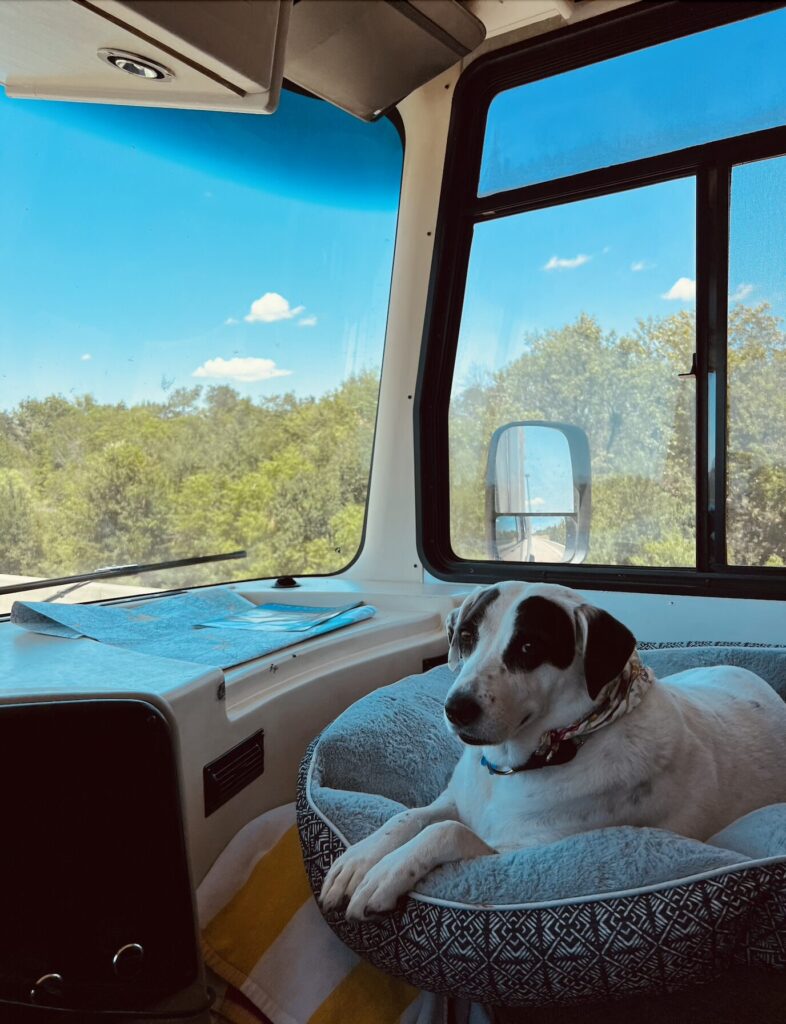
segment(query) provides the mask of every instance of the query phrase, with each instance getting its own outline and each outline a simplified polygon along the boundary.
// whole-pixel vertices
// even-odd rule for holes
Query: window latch
[[[698,374],[697,365],[697,357],[695,351],[692,355],[692,361],[690,371],[686,373],[679,373],[678,376],[681,379],[689,379],[691,378],[696,379]]]

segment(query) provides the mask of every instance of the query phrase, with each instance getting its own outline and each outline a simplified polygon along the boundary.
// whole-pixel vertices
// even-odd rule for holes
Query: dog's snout
[[[465,726],[470,724],[478,718],[482,710],[480,706],[472,697],[461,695],[455,695],[448,700],[445,706],[445,712],[448,718],[454,725]]]

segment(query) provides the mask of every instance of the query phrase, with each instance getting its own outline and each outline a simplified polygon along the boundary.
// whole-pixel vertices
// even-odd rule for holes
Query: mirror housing
[[[571,424],[535,420],[508,422],[494,432],[489,445],[486,476],[486,537],[489,557],[495,561],[582,563],[587,556],[591,515],[591,464],[588,438],[583,429]]]

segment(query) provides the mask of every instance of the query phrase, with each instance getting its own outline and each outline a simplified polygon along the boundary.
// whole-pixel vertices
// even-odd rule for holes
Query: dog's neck
[[[579,719],[568,725],[547,730],[541,736],[537,748],[527,759],[518,763],[522,752],[517,751],[515,741],[484,750],[480,762],[493,775],[508,775],[566,763],[575,757],[579,749],[589,736],[614,722],[634,709],[641,701],[655,680],[653,671],[642,663],[635,649],[622,672],[603,687],[589,711]],[[495,759],[501,756],[501,763]]]

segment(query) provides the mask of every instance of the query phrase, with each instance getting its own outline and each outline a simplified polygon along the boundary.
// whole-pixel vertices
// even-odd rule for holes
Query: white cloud
[[[238,357],[227,360],[221,357],[209,359],[194,371],[192,376],[200,378],[214,378],[229,379],[249,383],[290,375],[292,371],[278,368],[273,360],[264,358],[250,357]]]
[[[270,323],[282,320],[291,319],[301,314],[304,310],[305,306],[290,307],[289,301],[279,294],[274,292],[267,292],[252,303],[249,313],[244,318],[247,323],[259,322]]]
[[[652,268],[652,264],[650,264],[643,260],[639,260],[632,263],[630,269],[634,272],[641,272]]]
[[[298,321],[298,326],[305,327],[311,327],[316,326],[318,321],[316,315],[311,315],[303,318]]]
[[[740,302],[745,300],[752,292],[755,286],[752,284],[746,284],[744,283],[739,285],[733,293],[729,295],[729,301],[734,302]]]
[[[546,502],[544,498],[537,496],[530,500],[530,505],[535,508],[540,508],[545,506]]]
[[[92,359],[92,355],[89,353],[85,353],[80,356],[81,361],[89,361]]]
[[[662,298],[668,300],[675,300],[687,302],[695,300],[696,288],[696,281],[685,277],[680,277],[666,293],[662,294]]]
[[[585,254],[580,254],[572,258],[560,258],[553,255],[543,268],[545,270],[554,270],[573,269],[587,263],[592,258]]]
[[[224,325],[235,325],[239,323],[239,322],[236,318],[232,317],[228,317],[224,322]]]

